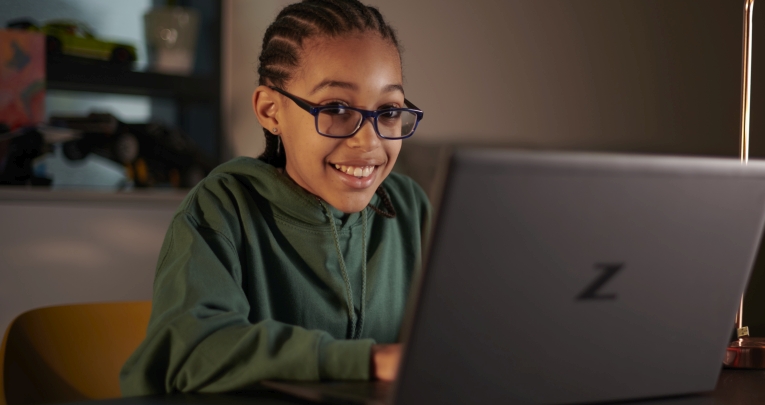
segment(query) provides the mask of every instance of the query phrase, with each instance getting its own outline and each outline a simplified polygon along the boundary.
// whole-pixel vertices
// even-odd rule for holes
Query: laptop
[[[745,166],[735,159],[469,149],[456,151],[451,159],[427,262],[415,288],[404,327],[405,350],[396,382],[389,389],[374,383],[323,383],[305,384],[269,381],[263,385],[306,398],[322,401],[395,404],[458,403],[565,404],[653,399],[714,391],[734,323],[735,315],[755,258],[765,220],[765,162],[751,162]],[[675,398],[668,403],[707,403],[711,397]]]

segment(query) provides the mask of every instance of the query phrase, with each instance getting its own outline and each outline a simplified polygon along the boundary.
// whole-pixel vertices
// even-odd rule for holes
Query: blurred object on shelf
[[[110,114],[92,113],[86,117],[51,117],[51,124],[58,127],[66,127],[81,132],[81,138],[62,144],[62,152],[69,160],[80,160],[94,153],[124,166],[128,177],[133,181],[136,187],[154,187],[159,186],[182,187],[193,187],[212,169],[213,164],[195,144],[182,132],[157,123],[139,124],[127,124],[120,121]]]
[[[167,6],[169,7],[156,7],[144,15],[145,33],[148,50],[150,69],[162,73],[184,75],[188,76],[193,72],[200,16],[197,10],[189,8]]]
[[[67,155],[66,146],[72,141],[65,143],[59,143],[52,145],[53,151],[34,160],[33,166],[35,175],[52,179],[51,187],[55,190],[69,190],[74,189],[100,191],[122,191],[132,189],[133,181],[128,177],[126,168],[111,160],[95,154],[90,154],[74,159]]]
[[[44,120],[45,108],[45,72],[46,61],[44,36],[38,33],[13,30],[0,30],[0,123],[9,128],[5,132],[25,126],[36,125]]]
[[[90,27],[83,23],[73,20],[51,20],[42,26],[29,19],[18,19],[8,22],[7,27],[14,30],[23,30],[45,34],[45,47],[47,54],[52,56],[65,55],[110,61],[117,64],[130,66],[137,59],[135,46],[129,44],[104,40],[97,38]]]
[[[41,133],[46,144],[50,145],[51,144],[66,142],[80,138],[80,131],[73,130],[68,128],[56,127],[51,126],[47,125],[38,125],[37,130]]]
[[[7,27],[8,29],[23,30],[28,30],[37,32],[41,32],[37,24],[28,19],[16,19],[8,22]]]
[[[43,154],[45,147],[44,135],[34,127],[23,127],[10,132],[8,126],[1,126],[0,131],[0,185],[11,185],[20,186],[25,185],[46,186],[51,184],[51,180],[43,176],[38,176],[33,169],[33,160]]]

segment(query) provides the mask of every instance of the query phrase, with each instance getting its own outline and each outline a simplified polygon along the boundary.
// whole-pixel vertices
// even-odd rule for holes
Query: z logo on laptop
[[[600,270],[601,274],[594,280],[577,296],[576,300],[615,300],[618,296],[614,293],[603,293],[599,291],[613,278],[625,265],[622,263],[596,263],[594,266],[596,270]]]

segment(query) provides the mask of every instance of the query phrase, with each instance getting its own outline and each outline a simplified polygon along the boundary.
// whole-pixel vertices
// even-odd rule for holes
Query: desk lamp
[[[765,368],[765,338],[754,338],[749,336],[749,330],[743,323],[743,306],[744,300],[742,296],[738,313],[736,317],[736,329],[738,339],[732,342],[727,349],[724,361],[724,366],[732,368],[752,368],[761,369]],[[741,163],[748,164],[751,82],[752,48],[752,21],[754,0],[746,0],[744,10],[743,50],[742,83],[741,137],[740,152]]]

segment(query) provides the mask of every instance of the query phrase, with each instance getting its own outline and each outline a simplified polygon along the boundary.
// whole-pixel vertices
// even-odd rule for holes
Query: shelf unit
[[[174,124],[187,134],[216,162],[220,161],[220,145],[222,136],[221,113],[221,0],[187,0],[176,2],[179,6],[195,8],[200,11],[201,20],[195,59],[194,75],[188,77],[148,72],[134,71],[129,68],[108,62],[65,56],[51,56],[47,58],[46,67],[47,89],[146,96],[156,99],[170,100],[175,106]]]

